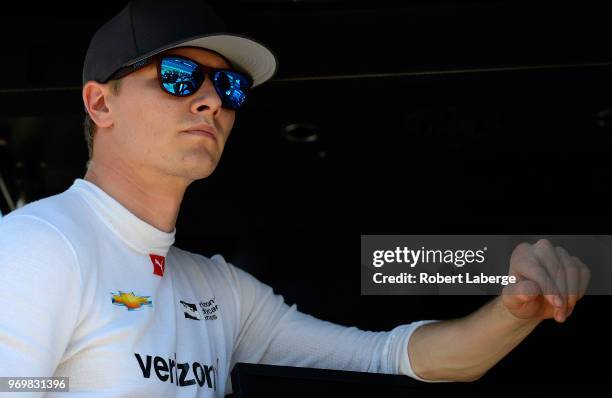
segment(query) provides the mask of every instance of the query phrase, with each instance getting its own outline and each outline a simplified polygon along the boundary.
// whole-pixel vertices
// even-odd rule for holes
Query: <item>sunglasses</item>
[[[153,62],[157,62],[158,80],[163,91],[171,95],[179,97],[187,97],[197,92],[204,82],[207,75],[212,82],[214,87],[222,102],[222,107],[234,110],[238,110],[244,105],[253,82],[249,75],[230,69],[217,69],[203,65],[187,57],[176,55],[156,55],[120,69],[111,76],[108,80],[119,79]]]

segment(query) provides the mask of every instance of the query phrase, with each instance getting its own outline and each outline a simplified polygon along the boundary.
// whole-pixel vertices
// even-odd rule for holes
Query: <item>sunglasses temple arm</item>
[[[112,80],[116,80],[136,71],[151,63],[153,59],[152,57],[149,57],[130,65],[121,68],[116,72],[111,75],[106,81]]]

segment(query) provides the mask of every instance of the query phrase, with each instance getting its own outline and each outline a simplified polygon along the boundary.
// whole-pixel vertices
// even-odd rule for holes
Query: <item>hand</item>
[[[516,276],[517,283],[506,286],[502,293],[502,302],[511,314],[520,319],[540,320],[553,318],[558,322],[564,322],[571,314],[578,300],[585,294],[591,276],[588,268],[578,257],[570,256],[564,248],[552,246],[551,242],[545,239],[540,239],[536,244],[521,243],[513,251],[510,262],[509,275]]]

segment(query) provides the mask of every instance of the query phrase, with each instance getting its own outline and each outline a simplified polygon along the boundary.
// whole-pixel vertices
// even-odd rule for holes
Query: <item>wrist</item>
[[[492,303],[493,309],[497,316],[503,323],[511,325],[515,328],[520,329],[532,329],[538,325],[542,320],[537,318],[520,318],[513,314],[503,302],[503,296],[501,295],[495,298]]]

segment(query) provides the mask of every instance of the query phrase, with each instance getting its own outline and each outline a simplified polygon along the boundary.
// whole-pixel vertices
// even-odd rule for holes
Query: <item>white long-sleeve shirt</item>
[[[173,247],[175,233],[162,232],[138,218],[96,185],[78,178],[65,192],[29,204],[5,216],[0,222],[0,377],[69,376],[70,393],[46,393],[50,397],[220,397],[232,391],[229,375],[236,361],[408,375],[416,378],[408,361],[407,346],[411,333],[424,322],[401,325],[388,332],[372,332],[333,324],[299,312],[296,305],[289,306],[271,288],[218,255],[209,258]],[[43,395],[22,393],[21,397]]]

